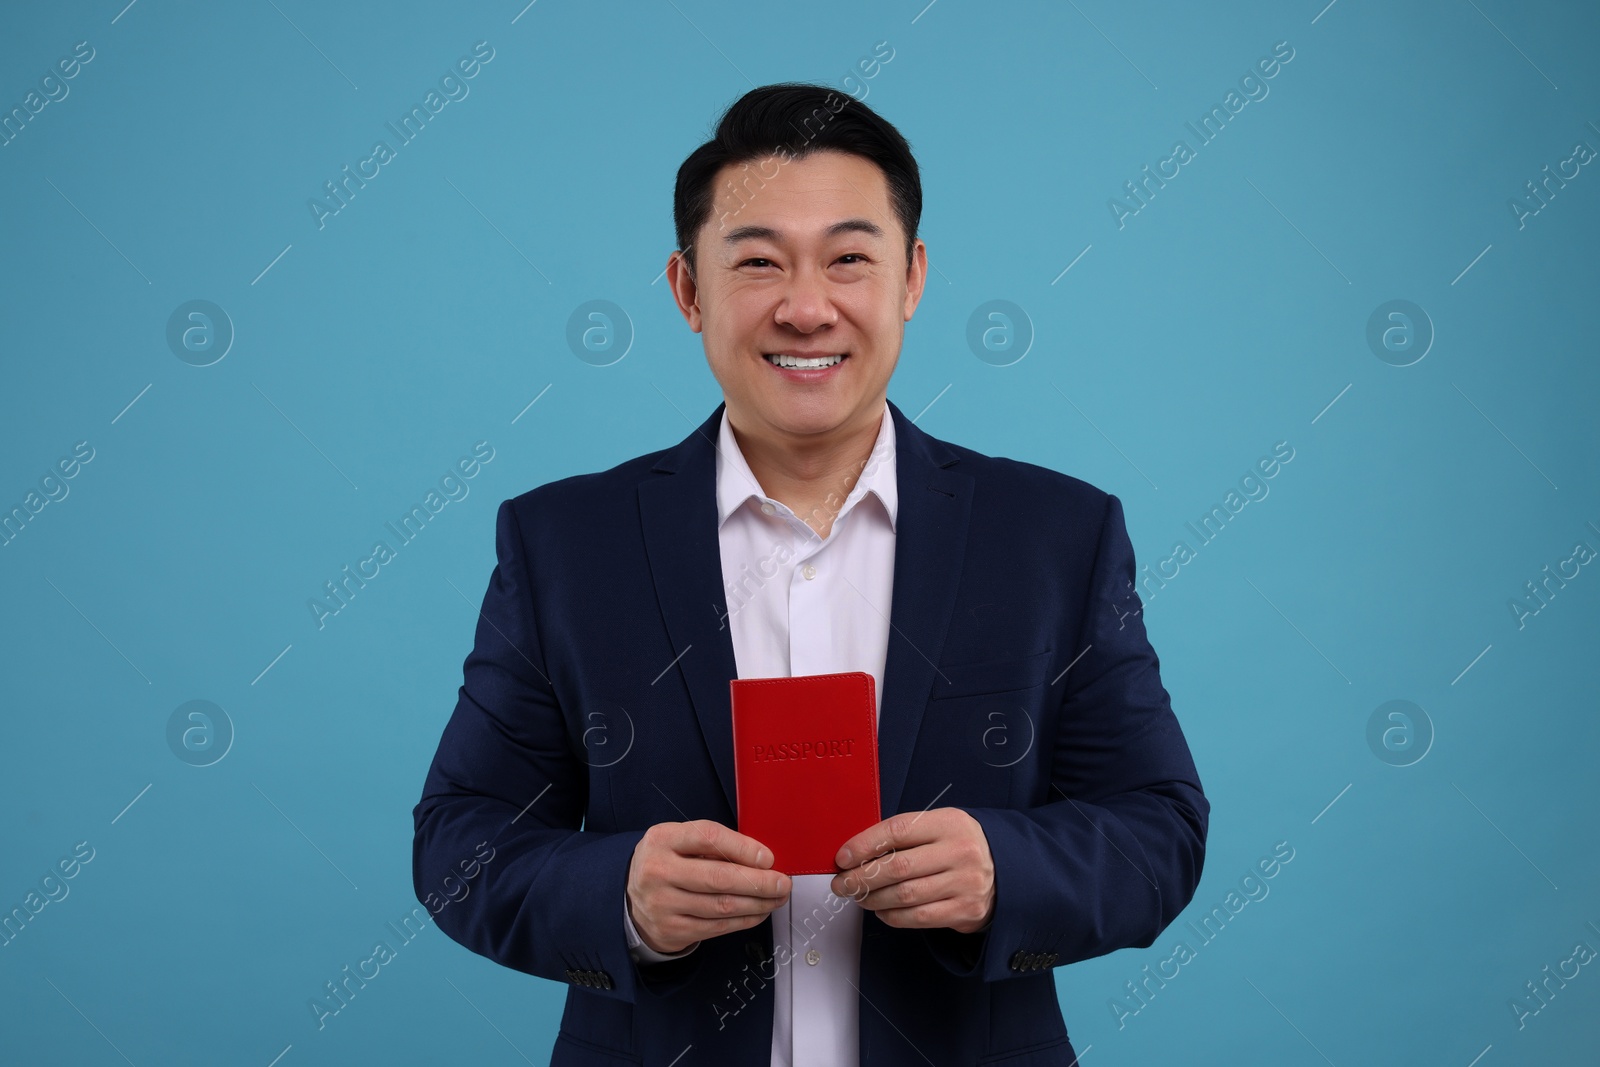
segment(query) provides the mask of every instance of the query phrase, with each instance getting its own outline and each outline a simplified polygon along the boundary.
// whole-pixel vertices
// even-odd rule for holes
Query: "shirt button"
[[[763,513],[769,516],[776,514],[776,508],[771,503],[763,502],[760,506]]]
[[[812,580],[816,577],[817,571],[814,565],[807,563],[802,570],[803,575],[806,580]]]
[[[820,961],[820,951],[813,949],[807,952],[805,958],[808,965],[817,965]]]

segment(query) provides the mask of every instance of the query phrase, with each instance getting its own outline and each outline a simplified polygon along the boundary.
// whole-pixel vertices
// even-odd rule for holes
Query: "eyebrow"
[[[843,220],[832,225],[825,231],[825,237],[832,237],[846,233],[859,233],[880,239],[885,235],[881,227],[867,219],[858,217]],[[746,240],[763,239],[776,241],[781,240],[782,233],[773,227],[752,225],[746,225],[731,230],[724,237],[725,245],[732,245]]]

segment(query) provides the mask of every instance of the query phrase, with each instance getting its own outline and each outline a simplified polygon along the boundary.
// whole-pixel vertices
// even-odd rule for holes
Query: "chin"
[[[812,397],[800,398],[769,398],[759,406],[768,422],[789,432],[800,434],[827,432],[834,429],[847,419],[854,408],[854,401],[836,397]]]

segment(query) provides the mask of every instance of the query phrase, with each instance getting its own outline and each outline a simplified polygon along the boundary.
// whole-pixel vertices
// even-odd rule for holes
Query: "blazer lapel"
[[[920,430],[890,401],[889,406],[895,427],[898,504],[890,629],[879,723],[880,804],[882,816],[929,806],[937,797],[902,797],[919,730],[949,628],[964,559],[973,491],[972,476],[949,469],[959,461],[956,454],[939,441]]]
[[[676,447],[665,452],[651,470],[671,477],[654,477],[639,483],[638,492],[644,539],[658,601],[676,659],[671,668],[682,673],[710,756],[722,786],[730,812],[736,813],[729,681],[738,675],[730,630],[724,621],[725,607],[715,493],[715,450],[724,404],[719,404],[710,417]]]
[[[888,404],[895,427],[898,506],[890,628],[879,720],[880,806],[885,817],[898,811],[922,719],[952,616],[970,520],[972,477],[949,469],[959,461],[955,453],[916,427],[892,402]],[[719,404],[711,416],[677,446],[664,452],[651,471],[672,476],[646,479],[638,488],[644,540],[660,609],[701,730],[731,812],[736,813],[729,680],[737,676],[731,633],[724,620],[726,609],[716,517],[715,445],[725,404]],[[933,803],[931,798],[911,798],[913,805]]]

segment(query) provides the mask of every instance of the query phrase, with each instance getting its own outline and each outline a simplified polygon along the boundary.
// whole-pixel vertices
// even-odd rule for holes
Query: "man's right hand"
[[[755,926],[789,899],[793,880],[787,875],[771,869],[773,853],[759,842],[712,820],[658,823],[648,829],[635,848],[628,872],[626,896],[633,925],[647,947],[664,954],[679,953],[706,938]]]

